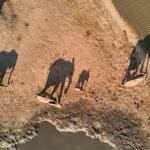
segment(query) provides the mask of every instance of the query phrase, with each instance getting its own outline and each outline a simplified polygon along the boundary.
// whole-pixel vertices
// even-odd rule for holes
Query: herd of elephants
[[[48,72],[48,76],[44,87],[38,94],[38,95],[43,97],[47,97],[57,103],[61,103],[60,102],[63,92],[65,95],[68,91],[72,82],[73,74],[74,74],[75,58],[72,58],[72,61],[68,61],[60,58],[61,59],[58,59],[49,67]],[[143,39],[139,40],[133,49],[129,59],[130,59],[129,65],[127,69],[126,73],[122,81],[122,85],[131,80],[134,80],[144,74],[144,75],[148,76],[148,67],[150,55],[150,35],[146,35]],[[7,86],[12,83],[11,78],[12,75],[15,68],[18,56],[18,54],[15,49],[10,51],[1,51],[0,54],[0,86]],[[79,78],[76,85],[76,88],[82,90],[80,91],[85,91],[90,75],[90,70],[82,70],[79,76]],[[5,0],[0,0],[0,14],[4,14],[2,12],[2,8],[4,4]],[[54,96],[54,95],[60,86],[60,91],[58,97]],[[6,74],[9,74],[7,78],[7,83],[4,84],[4,78]],[[54,87],[51,93],[46,92],[50,87]],[[65,83],[67,79],[68,81],[67,86],[65,86]]]
[[[56,60],[55,60],[53,64],[48,68],[48,76],[44,87],[38,94],[38,96],[46,97],[52,100],[56,103],[60,103],[62,95],[67,93],[71,85],[74,72],[75,62],[75,58],[74,58],[70,61],[61,58]],[[122,81],[122,84],[131,80],[133,80],[137,78],[140,74],[148,74],[148,67],[150,55],[150,35],[148,35],[143,39],[138,41],[137,43],[134,47],[131,54],[129,59],[130,59],[129,65],[127,69],[126,73]],[[15,68],[18,56],[16,50],[12,50],[10,51],[1,51],[0,54],[0,86],[7,86],[12,83],[11,78],[13,72]],[[75,88],[76,88],[82,91],[85,91],[90,75],[90,70],[82,70],[80,74],[77,82]],[[3,84],[4,80],[6,73],[7,75],[7,83]],[[58,88],[60,89],[59,94],[56,96],[53,95],[56,93],[56,90],[58,94]],[[51,93],[46,91],[51,87],[52,87]],[[67,82],[67,85],[64,84]]]

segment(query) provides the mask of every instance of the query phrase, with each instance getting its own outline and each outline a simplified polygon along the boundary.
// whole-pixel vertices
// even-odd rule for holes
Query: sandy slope
[[[142,83],[135,87],[129,88],[122,87],[121,84],[127,65],[127,61],[132,50],[132,44],[129,40],[124,29],[119,26],[115,19],[111,16],[109,11],[105,8],[103,3],[96,0],[42,0],[26,2],[26,0],[9,0],[4,4],[3,11],[3,15],[0,19],[1,20],[0,29],[1,50],[8,51],[15,49],[18,54],[18,58],[16,67],[12,77],[12,83],[7,87],[0,87],[0,93],[1,97],[0,102],[0,142],[10,138],[10,135],[14,135],[18,134],[18,139],[23,136],[27,126],[33,121],[38,122],[38,118],[46,118],[52,121],[61,128],[69,127],[75,130],[78,128],[86,128],[90,135],[96,136],[101,135],[103,139],[108,136],[110,141],[114,143],[118,149],[135,149],[144,150],[149,149],[150,133],[150,122],[149,118],[150,112],[149,108],[150,104],[149,97],[150,99],[150,78],[148,78],[146,84]],[[56,60],[60,58],[70,61],[75,57],[75,69],[71,86],[68,93],[62,97],[61,101],[62,107],[61,109],[45,104],[39,102],[36,94],[43,88],[48,75],[47,72],[50,65]],[[89,81],[86,92],[80,92],[75,90],[75,86],[79,75],[82,70],[87,70],[91,69]],[[101,124],[101,128],[97,128],[96,123]],[[13,143],[17,142],[15,138]],[[137,105],[141,106],[138,109]]]

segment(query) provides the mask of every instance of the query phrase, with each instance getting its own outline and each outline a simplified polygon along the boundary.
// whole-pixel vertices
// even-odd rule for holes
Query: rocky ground
[[[122,28],[104,5],[103,1],[97,0],[40,0],[27,2],[26,0],[6,0],[2,9],[0,29],[1,51],[5,51],[9,52],[14,49],[17,54],[17,61],[16,66],[11,78],[11,82],[8,87],[0,87],[0,147],[14,147],[18,144],[30,139],[37,133],[39,123],[44,120],[49,120],[55,124],[60,129],[76,131],[80,129],[86,130],[89,135],[114,143],[116,149],[123,150],[135,149],[142,150],[149,150],[150,148],[150,92],[150,78],[134,87],[124,87],[120,85],[122,81],[128,64],[128,59],[132,50],[133,43],[128,36],[128,31]],[[38,102],[37,94],[43,89],[48,75],[49,66],[59,59],[71,62],[72,58],[75,58],[74,65],[74,71],[72,81],[68,93],[62,95],[61,104],[61,108]],[[75,87],[81,71],[90,69],[89,81],[85,92],[76,90]],[[59,88],[55,93],[59,96]]]

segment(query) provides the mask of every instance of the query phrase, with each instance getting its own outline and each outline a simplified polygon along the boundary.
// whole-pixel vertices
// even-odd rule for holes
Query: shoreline
[[[33,126],[33,124],[26,130],[25,135],[21,136],[18,140],[15,136],[11,135],[7,136],[9,137],[4,137],[9,141],[13,141],[12,142],[12,143],[10,142],[9,145],[6,141],[6,143],[4,142],[1,146],[0,144],[0,148],[5,149],[5,148],[9,148],[11,150],[17,150],[18,147],[16,146],[19,145],[25,144],[30,141],[31,141],[38,136],[38,131],[39,133],[40,126],[43,122],[47,122],[52,125],[55,126],[56,130],[60,132],[61,133],[65,132],[76,133],[81,132],[85,133],[85,136],[90,137],[92,139],[98,139],[100,143],[109,145],[110,146],[115,150],[117,150],[116,147],[116,145],[114,143],[110,142],[109,138],[106,137],[108,136],[103,136],[100,134],[96,134],[96,133],[92,135],[93,134],[89,134],[91,129],[90,128],[88,129],[84,127],[83,128],[74,126],[66,127],[64,125],[64,128],[59,127],[59,125],[55,122],[47,118],[48,119],[44,118],[40,118],[36,123],[35,122]]]
[[[103,3],[106,9],[109,13],[110,14],[112,19],[117,23],[120,28],[128,32],[126,32],[127,34],[127,36],[130,42],[135,43],[136,43],[139,37],[138,33],[133,29],[134,28],[130,26],[126,20],[125,22],[125,20],[118,11],[112,0],[109,0],[105,1],[107,0],[102,0]]]
[[[43,120],[40,124],[43,122],[45,122],[45,121],[55,126],[56,130],[58,130],[60,132],[69,132],[73,133],[84,132],[86,136],[92,138],[93,139],[97,139],[100,141],[98,142],[104,143],[109,145],[113,148],[115,149],[113,150],[117,149],[116,148],[115,144],[110,141],[108,137],[107,139],[107,136],[103,136],[102,138],[101,134],[97,135],[90,135],[88,130],[87,129],[83,127],[84,128],[72,128],[72,130],[70,126],[70,128],[63,128],[63,129],[58,126],[57,123],[54,122],[49,119],[47,120]]]

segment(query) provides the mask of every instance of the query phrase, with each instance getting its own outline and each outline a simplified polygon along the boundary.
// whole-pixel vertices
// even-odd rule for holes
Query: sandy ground
[[[120,85],[122,81],[128,64],[128,59],[132,50],[132,46],[136,43],[136,35],[132,35],[133,42],[128,30],[123,25],[118,23],[116,18],[109,12],[113,7],[108,11],[108,7],[107,3],[99,0],[60,0],[40,0],[36,1],[32,0],[28,2],[24,0],[7,0],[4,5],[2,12],[0,28],[1,51],[5,51],[9,52],[13,49],[17,52],[18,56],[17,63],[11,79],[11,84],[7,87],[0,87],[0,93],[1,97],[0,102],[0,145],[4,146],[19,143],[18,139],[25,138],[27,128],[30,128],[33,122],[35,124],[42,120],[48,119],[62,129],[76,130],[85,129],[89,135],[103,139],[115,144],[116,148],[125,150],[132,149],[146,150],[150,149],[150,109],[149,111],[150,103],[150,78],[134,87],[124,87]],[[71,85],[68,93],[62,95],[61,104],[61,109],[47,104],[43,104],[38,101],[37,95],[44,87],[48,74],[48,69],[56,60],[61,59],[71,62],[72,58],[75,58],[74,68],[74,72]],[[75,87],[81,71],[90,69],[90,74],[89,81],[85,92],[77,91]],[[55,94],[59,95],[59,88]],[[16,137],[12,141],[12,137]]]

